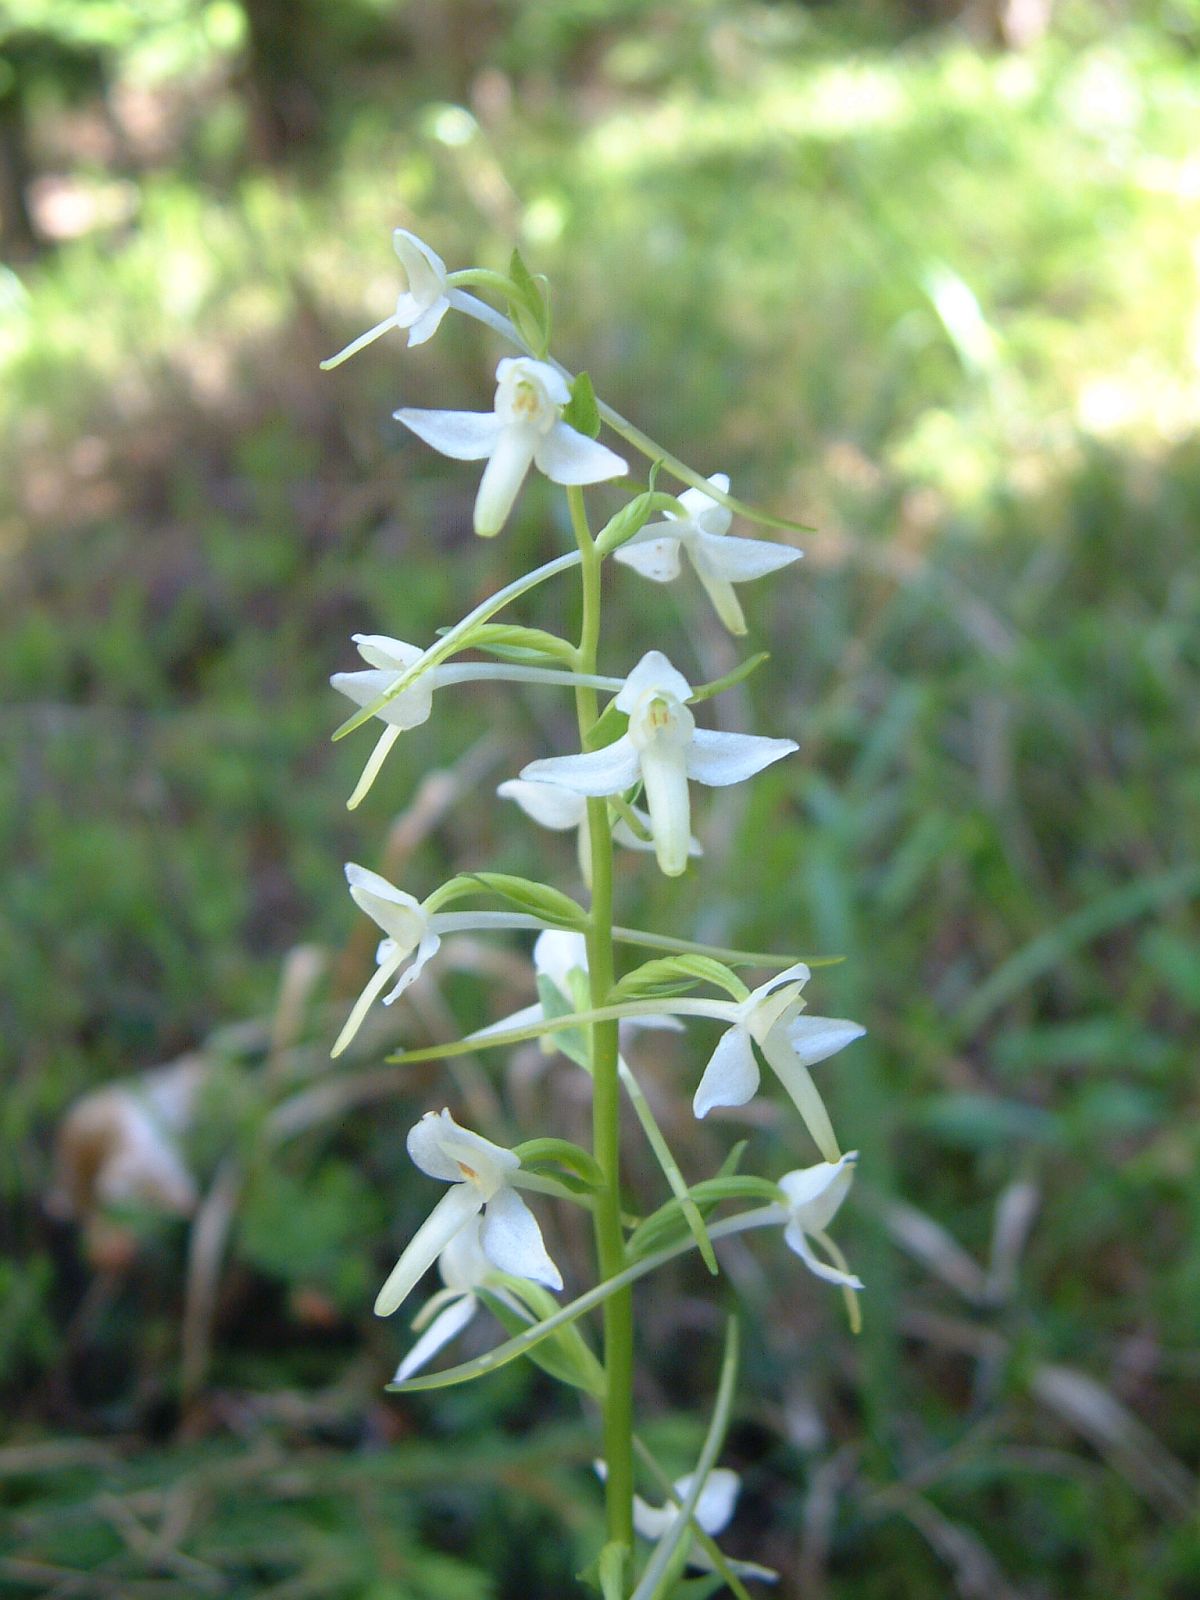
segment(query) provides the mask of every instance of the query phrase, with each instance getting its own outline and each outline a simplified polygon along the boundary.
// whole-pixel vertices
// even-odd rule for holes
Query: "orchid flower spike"
[[[357,1033],[371,1005],[394,977],[398,981],[382,1001],[389,1006],[409,987],[440,948],[442,934],[483,929],[528,928],[531,921],[528,915],[502,912],[430,912],[410,894],[398,889],[379,874],[351,862],[344,867],[351,895],[358,907],[374,920],[385,934],[376,951],[377,971],[360,994],[330,1053],[334,1058],[342,1053]]]
[[[740,1490],[739,1474],[725,1468],[712,1468],[705,1480],[694,1509],[693,1520],[704,1533],[712,1537],[723,1531],[731,1520]],[[664,1536],[678,1518],[680,1506],[690,1493],[696,1474],[688,1474],[674,1481],[673,1487],[676,1503],[669,1501],[660,1506],[651,1506],[639,1496],[633,1496],[632,1513],[634,1529],[642,1537],[656,1542]],[[775,1570],[752,1562],[744,1562],[725,1557],[726,1565],[739,1577],[775,1582],[780,1575]],[[706,1571],[716,1570],[712,1555],[694,1535],[687,1554],[687,1564],[694,1569]],[[603,1482],[607,1477],[607,1465],[599,1459],[593,1466]]]
[[[393,230],[393,244],[407,279],[407,287],[398,297],[395,311],[387,318],[354,340],[336,355],[320,363],[321,370],[331,370],[393,328],[409,331],[409,348],[422,344],[433,336],[450,306],[447,287],[447,269],[441,258],[426,244],[408,230],[397,228]]]
[[[556,831],[577,830],[577,847],[585,878],[590,881],[590,840],[585,797],[552,783],[510,779],[498,785],[497,795],[513,800],[524,813],[541,826]],[[614,842],[637,851],[653,851],[655,847],[649,814],[631,805],[631,814],[646,831],[648,837],[640,838],[623,816],[616,819],[611,832]],[[688,854],[695,858],[703,853],[699,843],[692,835],[689,839]]]
[[[553,365],[526,357],[508,357],[498,362],[494,411],[487,413],[403,408],[393,415],[440,453],[461,460],[488,460],[475,502],[474,527],[477,534],[490,537],[500,532],[532,463],[552,481],[563,485],[589,485],[626,474],[628,464],[612,451],[562,421],[562,409],[571,398],[567,382]]]
[[[614,552],[614,558],[655,582],[667,583],[681,575],[681,552],[686,554],[723,624],[734,635],[744,635],[748,630],[733,584],[757,579],[801,559],[801,550],[774,542],[727,536],[733,515],[726,507],[696,487],[688,489],[678,497],[685,516],[667,513],[667,520],[648,524]],[[729,476],[718,472],[707,481],[723,493],[729,491]]]
[[[481,1219],[477,1216],[468,1221],[446,1244],[437,1258],[438,1269],[444,1285],[426,1304],[412,1323],[413,1329],[421,1335],[398,1367],[393,1382],[404,1382],[429,1362],[435,1355],[468,1326],[481,1306],[476,1292],[497,1271],[480,1244]],[[519,1315],[525,1315],[519,1304],[500,1283],[490,1284],[489,1291]]]
[[[696,1009],[707,1003],[707,1014],[723,1016],[733,1023],[719,1040],[700,1080],[693,1101],[694,1115],[702,1119],[712,1108],[747,1104],[760,1086],[760,1073],[753,1047],[757,1046],[793,1100],[822,1153],[833,1162],[841,1156],[826,1109],[808,1070],[865,1034],[863,1026],[847,1020],[805,1015],[802,991],[811,976],[809,968],[801,962],[781,972],[750,993],[743,1002],[692,1002]]]
[[[787,1173],[778,1182],[785,1198],[787,1213],[784,1232],[785,1243],[797,1254],[812,1273],[823,1280],[856,1292],[863,1287],[861,1280],[847,1270],[840,1253],[825,1232],[849,1191],[858,1157],[858,1152],[849,1152],[833,1163],[825,1162]],[[808,1241],[813,1235],[835,1259],[835,1266],[828,1265],[817,1257]]]
[[[519,773],[523,780],[557,785],[583,797],[621,794],[642,780],[659,868],[670,877],[685,871],[691,842],[688,779],[712,786],[726,786],[746,779],[798,748],[794,741],[696,728],[694,718],[686,703],[692,691],[687,681],[660,651],[649,651],[638,663],[615,698],[615,705],[629,717],[628,731],[613,743],[597,751],[534,761]]]
[[[378,1316],[388,1316],[398,1309],[421,1277],[458,1234],[483,1213],[478,1232],[479,1248],[489,1263],[500,1271],[531,1280],[555,1291],[562,1288],[562,1276],[546,1251],[538,1223],[512,1184],[512,1176],[521,1166],[518,1155],[457,1124],[448,1109],[426,1113],[407,1135],[407,1149],[416,1166],[429,1176],[448,1182],[451,1186],[409,1242],[378,1295],[374,1309]]]

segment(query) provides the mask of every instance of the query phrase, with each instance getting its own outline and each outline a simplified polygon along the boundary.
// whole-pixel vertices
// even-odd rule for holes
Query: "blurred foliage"
[[[289,1137],[271,1119],[322,1076],[322,1044],[367,961],[337,863],[379,860],[380,840],[425,773],[477,746],[502,752],[424,840],[403,881],[423,893],[457,867],[574,874],[570,853],[485,797],[524,758],[572,739],[559,699],[449,692],[353,817],[343,807],[366,747],[324,739],[342,715],[326,685],[358,629],[425,640],[508,573],[563,547],[562,511],[532,484],[500,550],[470,537],[471,480],[396,433],[396,404],[482,403],[496,350],[453,319],[423,352],[386,341],[329,377],[315,363],[390,309],[398,281],[387,230],[412,225],[452,264],[504,265],[513,243],[554,282],[557,349],[588,367],[601,393],[704,470],[729,469],[739,492],[818,527],[795,577],[746,591],[753,635],[774,660],[717,717],[802,740],[802,753],[742,791],[704,800],[705,867],[676,885],[627,862],[622,918],[727,941],[849,957],[813,980],[813,1005],[871,1027],[825,1081],[868,1177],[846,1248],[869,1285],[866,1333],[853,1345],[828,1301],[755,1249],[729,1259],[750,1314],[743,1411],[730,1449],[748,1484],[729,1547],[788,1571],[781,1594],[910,1600],[936,1593],[1185,1600],[1200,1581],[1200,1548],[1186,1507],[1200,1460],[1194,1339],[1200,1267],[1196,1100],[1200,442],[1196,6],[1059,7],[1047,35],[1021,52],[994,48],[1002,13],[623,0],[306,7],[288,59],[270,55],[272,5],[25,4],[0,9],[0,99],[18,94],[28,236],[0,270],[3,839],[0,1380],[8,1393],[0,1583],[19,1593],[522,1597],[560,1592],[596,1548],[587,1433],[533,1368],[404,1405],[380,1396],[407,1332],[369,1317],[370,1290],[428,1202],[402,1155],[402,1131],[427,1106],[503,1095],[520,1127],[527,1068],[370,1081]],[[78,1094],[203,1044],[218,1070],[192,1156],[209,1195],[236,1173],[202,1381],[182,1370],[187,1226],[131,1216],[90,1237],[47,1214],[53,1128]],[[673,1293],[641,1301],[646,1414],[663,1418],[662,1454],[682,1471],[702,1413],[716,1362],[712,1297],[688,1268]],[[730,646],[682,584],[664,592],[612,574],[612,669],[653,640],[707,679],[734,664]],[[690,1123],[695,1061],[678,1048],[642,1066],[686,1172],[711,1172],[737,1127]],[[350,942],[305,1004],[289,1057],[272,1065],[282,960],[296,944]],[[442,998],[470,1025],[525,997],[465,969],[393,1025],[414,1043],[438,1032]],[[996,1202],[1029,1184],[1039,1211],[1004,1292],[976,1284],[951,1243],[1000,1275]],[[752,1124],[751,1166],[773,1173],[808,1157],[771,1114]],[[569,1134],[582,1109],[561,1065],[531,1101]],[[571,625],[571,591],[548,588],[524,620]],[[941,1226],[922,1255],[893,1207],[901,1199]]]

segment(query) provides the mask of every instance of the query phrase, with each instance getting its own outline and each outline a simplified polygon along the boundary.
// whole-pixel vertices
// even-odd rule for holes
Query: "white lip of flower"
[[[447,269],[441,258],[423,241],[407,230],[397,227],[393,232],[393,245],[407,279],[407,289],[399,293],[395,311],[387,318],[355,339],[334,356],[320,363],[321,370],[331,370],[393,328],[409,331],[409,348],[425,343],[435,333],[451,304],[447,287]]]
[[[779,543],[728,536],[733,513],[699,489],[690,488],[678,496],[686,516],[668,515],[668,520],[647,525],[614,552],[614,558],[655,582],[666,583],[680,576],[682,551],[686,554],[723,624],[735,635],[744,635],[748,629],[733,585],[764,576],[801,559],[802,551]],[[720,472],[709,477],[708,482],[725,494],[729,488],[729,476]]]
[[[522,1165],[514,1153],[457,1124],[448,1109],[426,1113],[407,1135],[407,1150],[420,1170],[451,1185],[406,1247],[378,1295],[374,1309],[378,1316],[390,1316],[403,1302],[421,1277],[462,1230],[483,1212],[478,1234],[479,1249],[494,1268],[559,1291],[562,1287],[562,1276],[546,1251],[538,1223],[512,1184],[512,1176]]]
[[[797,1254],[812,1273],[826,1282],[856,1291],[864,1287],[856,1275],[821,1261],[809,1245],[809,1235],[816,1236],[832,1254],[837,1252],[825,1232],[849,1191],[858,1157],[858,1152],[849,1152],[835,1162],[825,1162],[787,1173],[778,1182],[786,1201],[785,1243]]]
[[[457,460],[488,460],[475,502],[474,529],[480,536],[494,536],[503,526],[531,464],[535,464],[551,481],[565,485],[586,485],[625,475],[628,463],[608,448],[578,432],[562,420],[562,407],[571,399],[567,382],[554,366],[526,357],[507,357],[498,362],[494,410],[490,413],[402,408],[393,415],[436,450]]]
[[[537,977],[546,977],[573,1010],[586,993],[572,981],[577,978],[586,984],[588,969],[586,940],[583,934],[561,929],[547,929],[538,936],[533,948],[533,963]],[[536,1025],[546,1019],[541,1002],[537,1002],[470,1035],[472,1040],[481,1040],[489,1035]],[[679,1032],[683,1026],[673,1016],[654,1014],[625,1018],[620,1020],[620,1033],[624,1037],[641,1029]],[[542,1040],[547,1049],[553,1050],[553,1035],[548,1035]]]
[[[713,1467],[705,1480],[692,1514],[692,1521],[710,1538],[724,1530],[732,1518],[741,1486],[739,1475],[730,1469]],[[674,1525],[681,1505],[668,1502],[661,1506],[652,1506],[635,1494],[631,1505],[634,1530],[648,1540],[657,1542]],[[737,1576],[774,1582],[780,1577],[774,1569],[725,1557],[726,1564]],[[714,1571],[715,1565],[712,1556],[694,1536],[687,1555],[687,1564],[697,1570]],[[688,1474],[674,1481],[673,1488],[677,1501],[681,1504],[690,1494],[696,1474]],[[592,1463],[602,1482],[607,1479],[607,1467],[603,1459]]]
[[[676,877],[686,869],[691,837],[688,779],[716,787],[743,781],[799,747],[793,741],[698,728],[685,702],[691,697],[691,686],[660,651],[649,651],[632,671],[614,702],[630,718],[627,733],[601,750],[535,761],[520,771],[524,780],[558,785],[580,795],[597,797],[621,793],[642,779],[658,865],[665,874]]]
[[[376,953],[377,970],[356,1001],[330,1053],[335,1057],[342,1053],[358,1031],[371,1005],[393,977],[398,977],[393,990],[383,998],[383,1004],[391,1005],[415,980],[440,947],[442,933],[484,929],[526,928],[538,924],[526,915],[498,912],[430,912],[411,895],[395,887],[379,874],[353,863],[346,863],[345,871],[350,893],[356,904],[381,927],[386,937],[379,943]],[[412,963],[401,971],[410,956]]]
[[[442,1249],[437,1259],[444,1287],[432,1296],[412,1323],[412,1328],[421,1335],[397,1368],[393,1381],[397,1383],[405,1381],[424,1366],[446,1345],[467,1327],[479,1310],[480,1303],[476,1292],[497,1271],[480,1244],[480,1218],[476,1216],[468,1221]],[[521,1315],[521,1307],[502,1285],[490,1284],[490,1292]]]
[[[552,783],[510,779],[498,785],[497,794],[501,797],[511,799],[536,823],[553,831],[579,830],[582,852],[587,830],[586,797]],[[637,835],[623,817],[617,817],[611,834],[614,842],[637,851],[650,852],[655,849],[653,837],[643,839]],[[635,806],[629,808],[638,822],[649,832],[651,827],[650,815]],[[694,837],[689,838],[689,856],[702,856],[702,847]]]

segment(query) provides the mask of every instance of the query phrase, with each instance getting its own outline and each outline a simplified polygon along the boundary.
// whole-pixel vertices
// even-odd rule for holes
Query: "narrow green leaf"
[[[609,1003],[618,1003],[627,999],[644,999],[684,992],[700,983],[706,983],[722,989],[739,1003],[750,995],[747,987],[728,966],[712,957],[697,953],[686,953],[649,960],[623,976],[610,992]]]
[[[596,1566],[603,1600],[624,1600],[624,1576],[626,1564],[631,1553],[629,1546],[623,1542],[608,1541],[602,1549]]]
[[[603,1368],[577,1328],[572,1324],[559,1330],[551,1337],[533,1347],[528,1353],[529,1358],[556,1380],[583,1390],[599,1400],[604,1396],[606,1382]],[[560,1308],[547,1290],[526,1280],[505,1274],[504,1283],[509,1293],[528,1308],[530,1319],[520,1316],[502,1297],[490,1292],[485,1284],[478,1292],[492,1313],[512,1336],[550,1317]]]
[[[564,893],[547,885],[515,875],[483,871],[460,875],[465,880],[473,880],[484,889],[527,913],[540,918],[554,926],[580,931],[587,927],[587,915],[579,904]]]
[[[601,430],[601,419],[590,377],[586,371],[581,371],[571,384],[571,397],[562,414],[562,420],[578,432],[595,439]]]
[[[596,536],[596,550],[602,556],[606,556],[633,538],[646,524],[655,512],[670,513],[677,516],[685,515],[684,510],[677,498],[651,488],[637,495],[613,515]]]
[[[565,1167],[585,1182],[590,1189],[598,1190],[604,1187],[604,1176],[593,1156],[578,1145],[567,1140],[553,1137],[543,1137],[526,1141],[513,1148],[525,1168],[549,1164],[557,1164]]]
[[[702,1181],[688,1189],[688,1199],[703,1218],[719,1203],[731,1199],[759,1199],[769,1204],[779,1202],[778,1187],[768,1180],[749,1175],[729,1175]],[[680,1198],[674,1197],[642,1221],[629,1238],[627,1248],[631,1259],[637,1260],[668,1246],[679,1233],[687,1219]]]
[[[548,661],[571,668],[576,665],[577,651],[568,640],[542,629],[499,623],[481,623],[458,640],[456,651],[474,648],[503,659],[520,663],[539,665]],[[443,638],[450,630],[446,628],[437,631]]]
[[[700,686],[693,690],[689,703],[693,704],[700,703],[721,693],[745,681],[771,658],[768,652],[763,651],[749,657],[730,672],[715,680]]]

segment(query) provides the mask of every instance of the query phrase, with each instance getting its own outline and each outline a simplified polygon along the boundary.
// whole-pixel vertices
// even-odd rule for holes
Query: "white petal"
[[[794,741],[697,728],[688,751],[688,776],[710,786],[725,786],[747,779],[774,762],[797,750],[798,746]]]
[[[678,876],[685,872],[690,851],[690,807],[685,750],[672,742],[654,741],[640,752],[640,767],[644,782],[644,793],[650,817],[656,857],[660,870],[667,876]]]
[[[551,481],[564,485],[583,485],[596,483],[625,475],[629,469],[626,461],[605,446],[559,421],[539,442],[534,457],[537,466]]]
[[[533,960],[536,973],[547,977],[567,999],[571,998],[570,976],[577,971],[586,974],[588,969],[586,940],[583,934],[566,930],[548,929],[541,933],[534,945]]]
[[[449,1243],[441,1253],[438,1263],[439,1272],[449,1291],[465,1292],[476,1288],[492,1270],[491,1264],[483,1253],[479,1240],[480,1219],[477,1217],[466,1225]]]
[[[722,1034],[705,1070],[694,1097],[693,1108],[695,1117],[702,1118],[714,1107],[739,1106],[748,1102],[759,1088],[760,1074],[749,1035],[743,1028],[735,1026]]]
[[[645,654],[630,673],[615,699],[618,710],[630,713],[647,693],[659,693],[683,703],[691,697],[691,686],[661,651],[653,650]]]
[[[633,850],[652,851],[655,847],[653,837],[646,839],[640,838],[622,817],[618,817],[613,824],[613,838],[615,842]],[[698,857],[703,855],[703,849],[694,835],[689,838],[688,853],[690,857]],[[650,829],[650,815],[637,807],[631,807],[634,816],[645,828]]]
[[[690,487],[681,493],[678,498],[689,520],[696,522],[703,517],[703,525],[716,533],[722,533],[732,523],[732,512],[711,496],[696,487]],[[728,493],[730,480],[726,473],[719,473],[708,476],[707,482],[724,493]]]
[[[805,1230],[792,1218],[785,1227],[784,1234],[785,1243],[799,1256],[814,1275],[832,1284],[860,1291],[863,1283],[856,1275],[843,1272],[819,1259],[811,1249]]]
[[[523,381],[531,382],[540,388],[550,403],[560,407],[567,404],[570,399],[570,389],[566,380],[556,368],[548,363],[528,357],[503,357],[498,363],[495,374],[498,386],[514,386]]]
[[[446,313],[450,308],[450,301],[442,296],[421,313],[411,325],[409,330],[408,347],[413,348],[427,342],[436,332]]]
[[[638,755],[628,736],[624,735],[613,743],[597,751],[533,761],[521,770],[520,777],[526,781],[556,784],[577,794],[596,797],[619,793],[631,787],[637,781],[640,769]]]
[[[440,1111],[425,1114],[410,1131],[407,1140],[408,1151],[415,1164],[431,1176],[454,1182],[467,1181],[487,1195],[504,1182],[507,1174],[520,1166],[519,1158],[511,1151],[458,1124],[447,1108]]]
[[[408,293],[426,307],[443,294],[446,285],[447,271],[444,261],[428,244],[405,228],[395,228],[392,237],[393,247],[402,265],[408,281]]]
[[[652,1507],[639,1496],[635,1495],[632,1502],[632,1515],[634,1528],[637,1533],[646,1539],[657,1542],[675,1520],[678,1508],[672,1505]]]
[[[702,1488],[693,1513],[694,1519],[704,1532],[712,1536],[722,1531],[731,1520],[740,1490],[740,1480],[738,1474],[730,1469],[714,1468],[710,1472]],[[691,1488],[694,1476],[690,1474],[676,1481],[674,1489],[680,1500],[685,1499]]]
[[[345,1023],[331,1049],[331,1057],[335,1058],[342,1053],[353,1039],[361,1026],[369,1009],[405,958],[407,951],[397,951],[391,941],[384,942],[390,944],[393,953],[380,964],[376,972],[357,998]]]
[[[510,512],[533,459],[536,436],[534,431],[524,426],[505,426],[501,431],[484,472],[476,497],[474,512],[474,530],[479,536],[492,537],[500,531]]]
[[[351,895],[357,905],[391,937],[395,939],[399,950],[405,954],[419,943],[428,926],[428,918],[414,897],[398,889],[379,874],[353,863],[346,863],[345,872]]]
[[[688,553],[698,571],[708,573],[731,582],[750,581],[786,567],[802,557],[802,552],[794,547],[778,543],[731,536],[701,533],[689,543]]]
[[[454,459],[475,460],[490,456],[495,448],[501,432],[501,424],[495,414],[459,411],[404,408],[395,412],[393,416],[436,450]]]
[[[414,983],[427,963],[439,951],[441,942],[439,935],[431,930],[427,930],[423,935],[414,954],[412,962],[400,975],[392,991],[384,997],[384,1005],[390,1005]]]
[[[477,1214],[483,1203],[483,1197],[472,1184],[456,1183],[444,1194],[403,1252],[376,1299],[374,1310],[378,1316],[390,1316],[404,1301],[415,1285],[458,1231]]]
[[[723,626],[736,637],[743,637],[748,630],[741,604],[733,586],[729,581],[697,567],[701,583]]]
[[[578,826],[586,815],[586,807],[583,797],[556,785],[513,779],[501,783],[497,789],[497,795],[514,800],[522,811],[540,825],[553,830],[562,831]]]
[[[413,1346],[397,1369],[393,1382],[403,1382],[422,1367],[469,1324],[478,1310],[478,1303],[474,1295],[467,1293],[457,1298],[440,1313]]]
[[[850,1187],[858,1158],[857,1152],[849,1152],[837,1162],[824,1162],[785,1174],[779,1181],[779,1186],[787,1198],[790,1215],[806,1231],[814,1232],[826,1229],[840,1207]]]
[[[435,683],[433,672],[427,672],[387,702],[376,714],[384,722],[405,731],[423,724],[430,717]],[[330,683],[334,689],[362,707],[372,704],[396,682],[399,674],[395,669],[387,670],[370,669],[365,671],[337,673],[331,676]]]
[[[646,578],[662,583],[671,581],[678,577],[681,569],[680,556],[680,541],[675,535],[644,540],[636,538],[619,547],[613,554],[615,560],[633,569]]]
[[[809,1067],[828,1058],[865,1034],[866,1028],[845,1019],[835,1019],[803,1014],[785,1027],[785,1035],[788,1045],[801,1065]]]
[[[356,634],[352,637],[360,655],[370,666],[379,669],[390,669],[394,672],[405,670],[416,663],[424,653],[417,646],[389,636]]]
[[[544,1021],[544,1015],[541,1005],[535,1003],[471,1033],[466,1038],[471,1041],[483,1040],[490,1035],[512,1031]]]
[[[824,1102],[808,1069],[801,1065],[777,1028],[759,1042],[764,1055],[796,1106],[812,1138],[828,1162],[836,1162],[841,1159],[840,1148]]]
[[[541,1284],[554,1291],[563,1287],[561,1275],[546,1251],[538,1223],[521,1197],[512,1188],[505,1186],[497,1191],[487,1204],[480,1232],[480,1243],[485,1254],[500,1270]]]

